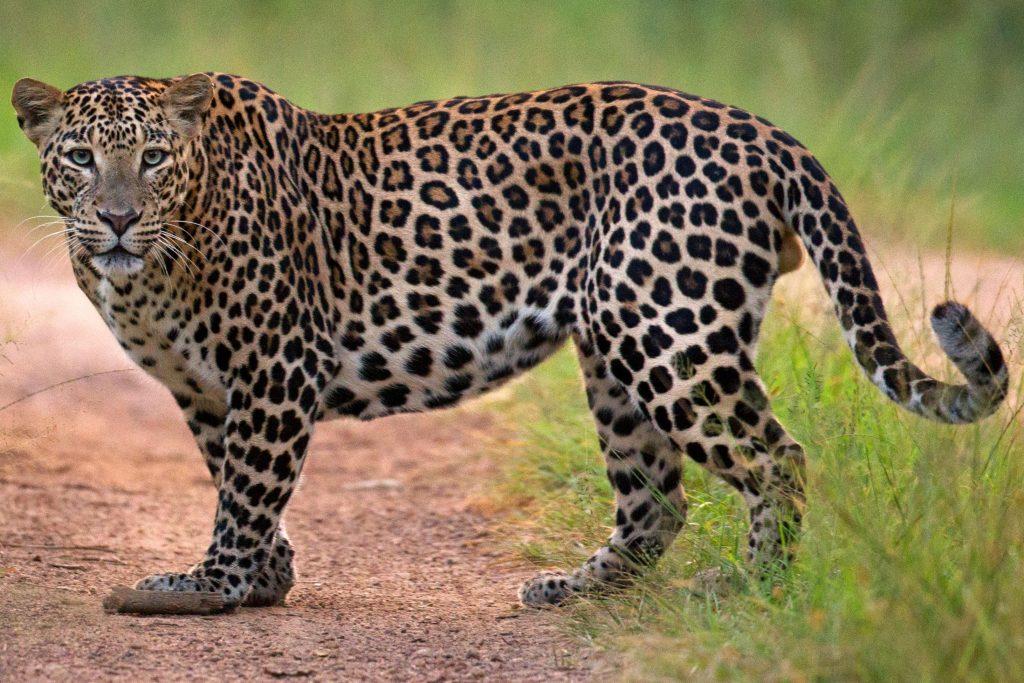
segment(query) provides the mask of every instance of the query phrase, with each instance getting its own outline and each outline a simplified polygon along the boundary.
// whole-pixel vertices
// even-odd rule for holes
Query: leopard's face
[[[44,148],[41,155],[44,191],[53,208],[67,220],[74,257],[89,261],[103,274],[131,274],[141,269],[146,258],[160,242],[163,223],[168,220],[180,201],[189,175],[182,142],[159,112],[159,105],[145,95],[135,97],[131,115],[125,116],[104,109],[95,117],[83,117],[90,94],[74,93],[53,135],[53,142]]]
[[[23,130],[39,149],[44,191],[49,203],[65,219],[72,258],[92,267],[102,276],[124,278],[139,272],[154,254],[179,250],[166,226],[182,203],[189,180],[190,142],[200,129],[203,114],[209,106],[212,88],[209,78],[201,74],[171,83],[128,77],[86,83],[64,92],[28,78],[16,83],[13,99]]]

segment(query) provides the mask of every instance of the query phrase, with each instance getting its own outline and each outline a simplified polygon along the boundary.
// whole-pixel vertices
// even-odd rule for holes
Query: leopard
[[[951,384],[928,375],[906,357],[894,334],[860,234],[845,199],[817,159],[790,134],[746,110],[670,88],[626,82],[599,82],[508,94],[455,97],[366,113],[324,114],[301,108],[255,80],[211,72],[161,79],[121,75],[62,89],[28,78],[15,83],[12,99],[19,125],[38,151],[44,195],[65,224],[67,250],[76,282],[131,360],[166,387],[179,405],[218,491],[211,542],[202,559],[187,571],[158,573],[139,580],[138,590],[218,593],[227,607],[281,605],[295,582],[294,552],[281,520],[304,468],[316,423],[335,418],[370,420],[395,414],[448,408],[502,385],[572,343],[616,504],[608,541],[575,570],[541,572],[518,590],[523,605],[541,607],[629,583],[658,560],[687,523],[682,471],[687,459],[723,480],[747,505],[750,531],[742,555],[759,574],[791,562],[806,508],[806,451],[777,420],[755,365],[758,337],[775,282],[808,258],[818,272],[855,361],[881,393],[913,414],[955,425],[992,415],[1007,394],[1008,372],[998,343],[966,306],[951,300],[939,303],[929,317],[939,345],[967,382]]]

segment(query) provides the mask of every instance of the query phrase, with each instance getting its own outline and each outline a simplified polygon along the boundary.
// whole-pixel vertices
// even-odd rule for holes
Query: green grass
[[[566,609],[575,633],[623,657],[623,678],[790,680],[1022,680],[1024,674],[1024,507],[1024,448],[1018,401],[982,424],[956,428],[929,423],[892,406],[859,374],[830,314],[777,304],[766,324],[758,368],[770,390],[774,411],[809,453],[809,501],[796,563],[771,588],[747,578],[733,594],[701,598],[688,591],[688,579],[698,570],[717,566],[742,576],[747,516],[739,496],[691,462],[684,477],[691,505],[687,526],[662,562],[634,588],[607,598],[588,599]],[[539,566],[578,566],[607,536],[614,506],[571,349],[567,349],[515,387],[512,397],[497,408],[514,427],[513,439],[494,445],[500,453],[517,452],[505,462],[492,499],[507,512],[501,533],[516,550]],[[897,315],[907,350],[920,359],[936,349],[926,331]]]
[[[0,0],[0,91],[28,75],[64,86],[121,72],[166,75],[213,69],[241,73],[266,83],[299,104],[324,111],[359,111],[460,94],[510,91],[601,79],[626,79],[672,86],[744,106],[773,120],[806,143],[830,169],[871,237],[940,243],[954,177],[960,196],[956,243],[1003,249],[1024,247],[1024,194],[1019,191],[1024,169],[1024,7],[1017,1],[875,1],[705,2],[566,0],[555,3],[540,0],[412,2],[225,1],[216,3],[116,2],[62,2],[55,0]],[[0,206],[12,215],[31,215],[41,203],[34,152],[17,130],[12,113],[0,118]]]

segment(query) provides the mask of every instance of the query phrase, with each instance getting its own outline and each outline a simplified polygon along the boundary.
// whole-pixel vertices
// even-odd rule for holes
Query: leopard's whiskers
[[[168,251],[162,242],[159,239],[154,242],[154,248],[157,254],[157,258],[164,270],[169,276],[164,260],[166,259],[171,261],[171,268],[173,271],[174,264],[177,262],[173,254]]]
[[[191,275],[196,275],[199,269],[192,260],[185,255],[184,252],[173,243],[167,240],[164,235],[158,235],[156,242],[164,247],[171,254],[173,259],[181,264],[183,268]]]
[[[30,221],[38,219],[52,219],[67,220],[66,218],[58,215],[40,214],[42,215],[31,216],[24,219],[14,226],[13,225],[12,230],[16,230],[18,229]]]
[[[70,259],[76,257],[79,249],[84,249],[74,233],[70,233],[68,240],[65,242],[61,242],[50,247],[45,254],[40,257],[40,261],[44,269],[50,269],[63,258],[63,254],[67,253]]]
[[[222,237],[209,227],[197,222],[180,220],[173,220],[171,221],[164,221],[169,224],[178,226],[187,225],[194,226],[207,231],[223,245],[225,244]]]
[[[170,243],[158,237],[156,243],[161,249],[163,253],[170,257],[172,268],[176,265],[186,272],[190,272],[187,264],[181,259],[179,251],[174,249]]]
[[[47,258],[60,251],[61,249],[66,247],[66,243],[61,243],[52,245],[41,255],[40,260],[45,262]]]
[[[66,227],[65,228],[51,232],[38,239],[23,251],[16,261],[17,264],[21,265],[24,261],[37,246],[46,240],[55,236],[62,235],[67,235],[69,238],[74,236],[73,228]],[[67,240],[61,240],[49,248],[39,259],[42,261],[55,250],[67,245]]]
[[[188,266],[181,259],[178,252],[172,249],[168,243],[158,239],[155,246],[160,250],[161,255],[166,256],[171,262],[171,270],[176,265],[186,272],[190,272]]]
[[[166,277],[169,277],[169,273],[165,261],[166,258],[171,258],[165,253],[161,244],[157,243],[155,245],[155,259]]]
[[[169,231],[163,231],[162,236],[170,238],[183,245],[186,246],[196,253],[204,262],[207,261],[206,255],[197,247],[188,241],[181,238]]]
[[[37,239],[28,247],[24,250],[26,255],[31,252],[31,250],[47,239],[55,236],[68,234],[72,232],[72,228],[66,227],[61,229],[53,231]],[[53,226],[53,223],[49,224]]]
[[[202,271],[197,264],[179,247],[172,243],[167,243],[169,247],[175,249],[180,256],[190,267],[190,272],[195,275]]]

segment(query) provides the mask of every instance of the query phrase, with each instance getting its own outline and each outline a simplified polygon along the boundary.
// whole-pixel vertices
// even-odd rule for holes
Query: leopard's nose
[[[117,237],[121,237],[130,227],[138,221],[140,217],[140,213],[132,209],[125,213],[115,213],[102,210],[97,211],[97,217],[112,230]]]

